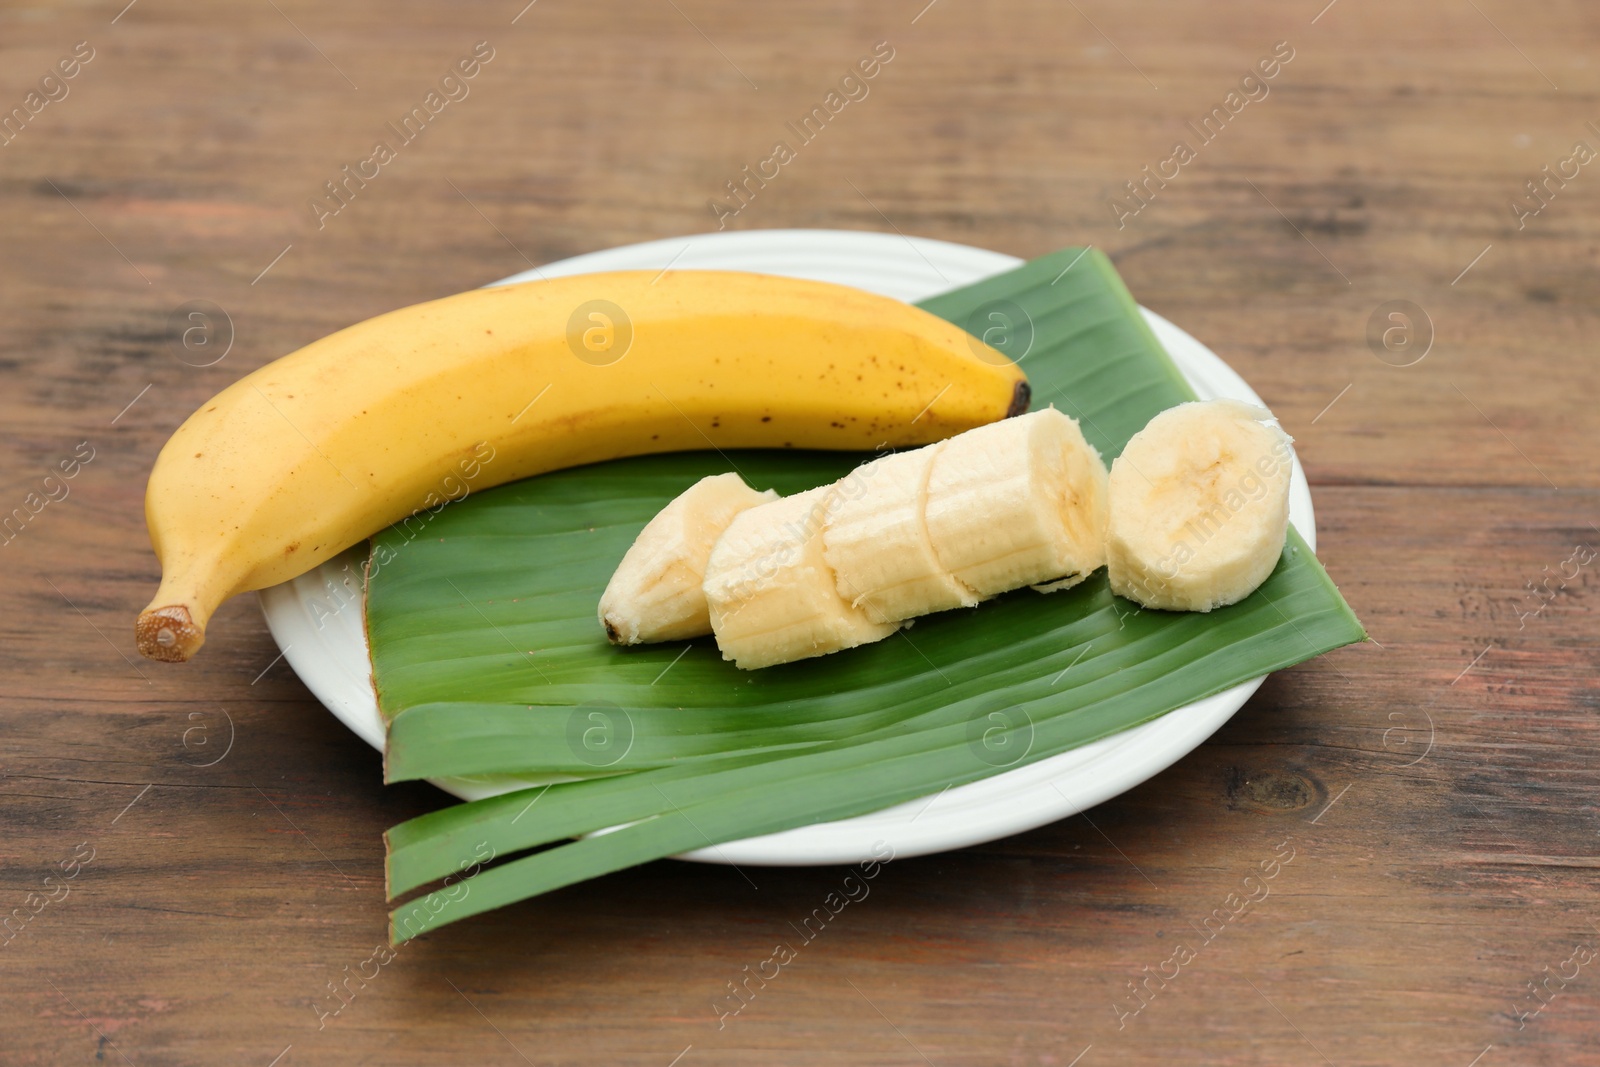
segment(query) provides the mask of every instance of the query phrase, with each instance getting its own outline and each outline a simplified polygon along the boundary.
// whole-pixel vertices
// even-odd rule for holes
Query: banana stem
[[[139,614],[135,628],[136,642],[139,653],[149,659],[167,662],[186,662],[204,643],[206,622],[210,614],[189,605],[169,604],[158,606],[154,603]]]

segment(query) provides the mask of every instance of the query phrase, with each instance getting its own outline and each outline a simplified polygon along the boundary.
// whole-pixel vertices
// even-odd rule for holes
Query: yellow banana
[[[153,660],[185,661],[201,646],[210,614],[229,596],[292,579],[384,527],[463,493],[555,469],[636,454],[708,448],[757,447],[855,450],[928,443],[1027,409],[1029,390],[1023,374],[1004,356],[936,316],[897,301],[832,284],[742,273],[685,271],[593,274],[478,290],[398,310],[337,332],[246,376],[220,393],[181,425],[156,460],[147,492],[145,515],[163,571],[160,588],[135,625],[138,649]]]

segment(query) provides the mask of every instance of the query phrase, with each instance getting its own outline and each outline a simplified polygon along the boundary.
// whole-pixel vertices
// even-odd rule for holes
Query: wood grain
[[[82,40],[95,57],[0,150],[0,515],[22,502],[83,441],[95,457],[1,549],[0,910],[43,908],[0,948],[4,1064],[715,1063],[1600,1065],[1600,965],[1571,963],[1574,945],[1599,946],[1594,752],[1600,745],[1595,564],[1543,598],[1529,592],[1580,545],[1600,547],[1596,334],[1599,170],[1587,165],[1519,228],[1509,202],[1581,140],[1600,148],[1600,25],[1592,5],[1398,4],[1132,3],[673,4],[137,3],[0,11],[0,115]],[[1377,640],[1276,675],[1232,722],[1176,768],[1085,815],[977,849],[896,862],[721,1028],[713,1005],[842,880],[842,869],[745,871],[662,862],[512,907],[405,947],[333,1017],[329,984],[365,968],[384,935],[381,830],[443,801],[429,786],[381,787],[377,757],[327,715],[287,669],[248,599],[220,611],[203,655],[183,668],[136,661],[130,623],[159,576],[142,528],[142,484],[161,442],[195,406],[246,371],[350,322],[578,252],[716,228],[710,202],[882,40],[895,57],[728,225],[896,230],[1031,256],[1085,241],[1111,252],[1138,298],[1208,343],[1254,384],[1293,432],[1315,488],[1322,558]],[[307,203],[481,40],[496,50],[470,87],[321,229]],[[1109,204],[1282,40],[1295,58],[1122,227]],[[1425,310],[1434,343],[1414,366],[1368,347],[1369,318],[1394,299]],[[173,309],[212,300],[232,319],[232,349],[211,367],[174,345]],[[1198,929],[1287,841],[1295,857],[1210,941]],[[1129,993],[1184,943],[1196,951],[1174,979]],[[1545,1006],[1527,984],[1576,967]]]

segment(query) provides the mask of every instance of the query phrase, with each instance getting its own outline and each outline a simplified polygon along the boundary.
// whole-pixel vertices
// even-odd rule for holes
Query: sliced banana
[[[677,498],[647,526],[606,589],[599,614],[616,643],[686,638],[713,631],[724,657],[746,670],[817,656],[882,639],[917,616],[964,606],[1028,584],[1044,592],[1070,588],[1106,564],[1112,591],[1152,608],[1207,611],[1247,597],[1274,570],[1286,537],[1292,443],[1264,409],[1232,401],[1182,404],[1157,416],[1131,440],[1109,472],[1074,420],[1053,408],[980,427],[925,448],[879,457],[831,485],[782,499],[753,491],[732,473],[705,479]]]
[[[825,654],[883,639],[900,627],[898,622],[879,622],[841,596],[824,551],[823,534],[834,495],[834,486],[825,486],[747,509],[736,516],[711,551],[703,585],[711,625],[724,658],[747,670]]]
[[[1291,441],[1265,409],[1231,400],[1184,403],[1159,414],[1131,440],[1111,468],[1108,575],[1112,592],[1154,609],[1203,611],[1237,602],[1252,593],[1272,572],[1282,553],[1287,529],[1288,493],[1293,457]]]
[[[880,457],[860,467],[835,484],[830,514],[823,533],[825,556],[835,575],[839,594],[877,622],[893,622],[925,614],[978,603],[980,598],[943,568],[932,546],[924,520],[929,474],[943,442],[910,451]]]
[[[612,576],[599,602],[599,617],[609,639],[616,644],[680,640],[712,633],[710,617],[702,585],[712,548],[736,516],[747,509],[778,498],[774,491],[759,492],[748,486],[738,474],[727,473],[705,477],[679,495],[646,524]]]
[[[983,599],[1027,584],[1059,589],[1078,582],[1104,564],[1107,515],[1107,470],[1100,455],[1085,439],[1076,421],[1052,407],[970,430],[946,441],[933,459],[926,494],[926,530],[942,568]]]

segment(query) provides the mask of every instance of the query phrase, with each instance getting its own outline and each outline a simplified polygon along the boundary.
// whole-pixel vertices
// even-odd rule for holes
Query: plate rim
[[[818,823],[681,853],[675,859],[728,865],[793,866],[848,864],[879,857],[886,843],[897,857],[931,854],[1011,836],[1078,813],[1151,779],[1191,752],[1233,716],[1267,678],[1263,675],[1086,745],[935,794],[848,819]],[[734,260],[785,251],[782,269],[761,271],[832,280],[870,256],[912,271],[910,276],[873,275],[873,285],[883,292],[895,280],[907,293],[921,275],[930,291],[900,299],[919,299],[1020,266],[1025,260],[976,246],[876,231],[785,229],[705,233],[660,239],[583,254],[497,279],[490,287],[555,276],[619,269],[699,269],[690,251],[709,247]],[[351,602],[364,603],[364,594],[348,585],[348,552],[289,582],[259,591],[258,598],[269,628],[284,657],[309,690],[345,725],[381,753],[386,739],[372,684],[364,624],[342,614]],[[1203,397],[1233,397],[1266,406],[1249,384],[1211,349],[1163,317],[1141,306],[1140,311],[1192,387]],[[1291,478],[1291,520],[1314,552],[1316,531],[1309,486],[1296,453]],[[467,801],[507,790],[465,779],[429,779],[446,792]],[[329,659],[342,644],[352,653],[351,636],[359,636],[360,669]],[[960,273],[986,272],[951,284],[938,264]],[[1095,775],[1066,791],[1061,779],[1078,777],[1088,767]],[[331,617],[335,623],[332,645],[319,638]],[[338,607],[328,612],[330,590]],[[714,269],[740,269],[719,263]]]

